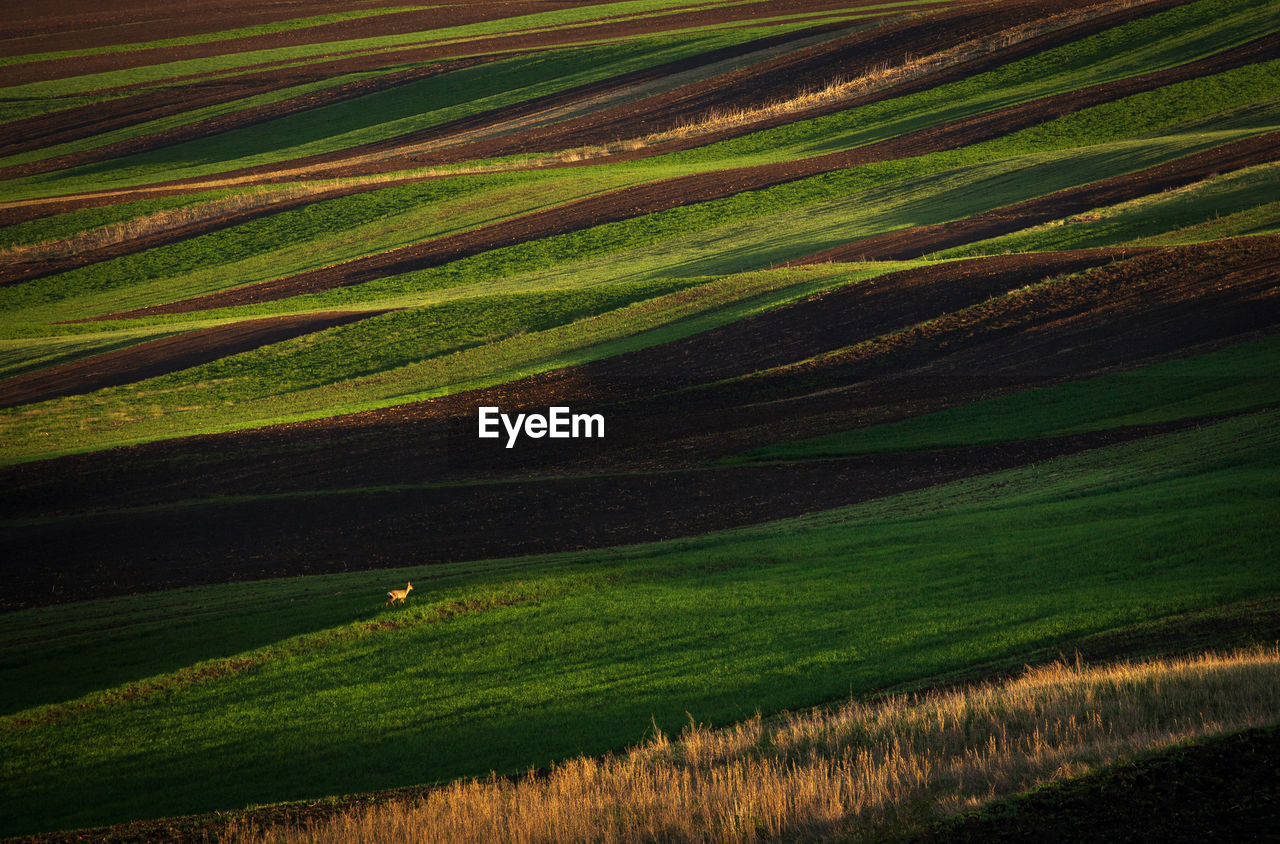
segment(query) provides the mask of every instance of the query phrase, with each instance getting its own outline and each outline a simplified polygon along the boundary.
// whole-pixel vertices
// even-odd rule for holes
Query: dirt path
[[[0,407],[9,407],[126,384],[187,368],[269,344],[377,315],[386,311],[358,312],[337,311],[249,320],[181,333],[10,378],[0,381]]]

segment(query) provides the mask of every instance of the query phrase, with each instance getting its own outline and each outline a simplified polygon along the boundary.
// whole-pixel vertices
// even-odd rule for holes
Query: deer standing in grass
[[[388,598],[384,606],[391,604],[397,600],[403,604],[409,591],[413,589],[412,583],[408,581],[406,590],[392,590],[388,592]]]

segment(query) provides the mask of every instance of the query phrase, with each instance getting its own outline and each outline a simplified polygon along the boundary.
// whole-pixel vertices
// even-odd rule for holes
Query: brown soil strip
[[[546,0],[530,0],[516,4],[504,2],[473,2],[445,5],[427,9],[377,15],[306,28],[212,42],[81,56],[21,64],[6,69],[6,85],[14,85],[243,52],[402,34],[506,18],[532,13],[563,10],[563,4]],[[32,40],[8,45],[3,54],[18,55],[71,50],[118,44],[140,43],[182,36],[165,33],[164,23],[154,22],[141,31],[116,29],[116,37],[102,45],[87,44],[86,33],[67,32],[51,33],[49,24],[33,25],[46,44],[42,49]],[[215,17],[216,23],[199,21],[197,29],[184,35],[239,29],[254,23],[252,14],[246,15],[242,4],[216,0],[231,13]],[[273,16],[266,22],[365,9],[360,5],[313,4],[290,14]],[[176,20],[170,16],[165,24]]]
[[[653,67],[639,70],[510,106],[495,112],[453,122],[447,125],[455,130],[467,129],[476,120],[482,125],[497,118],[496,113],[507,119],[534,114],[546,109],[606,94],[708,64],[744,55],[837,29],[843,25],[834,24],[809,28],[728,47]],[[183,193],[196,184],[209,181],[202,177],[141,188],[82,195],[73,197],[41,199],[0,208],[0,225],[9,225],[86,208]],[[345,73],[368,68],[353,63],[361,61],[366,65],[381,66],[389,60],[383,55],[369,60],[352,60],[339,69],[327,64],[333,71]],[[91,150],[66,158],[71,163],[89,163],[99,158],[97,151]],[[383,183],[353,185],[343,189],[347,194],[382,187]],[[269,165],[264,168],[250,168],[242,173],[264,169],[272,174],[278,172],[281,165]],[[0,172],[12,175],[28,165],[20,165]],[[285,84],[297,84],[308,79],[291,78]],[[288,181],[297,179],[291,175],[288,179],[264,179],[259,181]],[[274,79],[281,71],[264,75],[267,80]],[[512,50],[494,58],[502,58],[517,54]],[[409,61],[407,57],[396,56],[398,60]],[[38,167],[43,163],[36,162],[29,166]],[[234,114],[226,120],[238,120]],[[331,154],[345,157],[347,153]]]
[[[349,469],[359,465],[360,485],[379,486],[420,483],[427,478],[471,477],[493,464],[502,472],[514,466],[546,464],[535,448],[479,453],[474,432],[475,406],[487,404],[511,408],[616,404],[610,417],[649,396],[660,403],[681,400],[681,413],[656,411],[643,426],[644,407],[629,412],[633,420],[611,431],[597,460],[585,441],[575,449],[601,471],[658,465],[652,456],[637,463],[609,458],[626,444],[625,430],[647,449],[685,436],[680,429],[711,431],[724,429],[733,415],[725,408],[755,406],[751,413],[766,413],[765,403],[782,396],[818,394],[831,382],[810,384],[810,378],[777,379],[777,388],[758,396],[752,384],[734,383],[713,400],[713,389],[677,397],[675,390],[769,369],[906,330],[1046,278],[1103,264],[1127,254],[1120,250],[1089,250],[1075,253],[1021,254],[969,259],[899,272],[835,290],[678,341],[477,391],[362,413],[215,436],[153,443],[133,448],[134,492],[125,491],[112,471],[102,476],[99,467],[115,458],[92,454],[0,469],[0,510],[16,516],[91,509],[106,500],[117,506],[141,506],[208,495],[260,494],[343,488],[354,483]],[[913,379],[892,391],[866,390],[855,396],[832,394],[833,401],[914,413],[923,400],[1003,386],[1009,379],[989,377],[981,369],[969,385],[952,373],[941,379]],[[1155,279],[1175,265],[1202,266],[1266,260],[1243,252],[1243,242],[1215,248],[1161,250],[1155,263],[1142,268]],[[1091,351],[1112,364],[1166,352],[1120,339],[1104,342]],[[792,419],[795,429],[760,436],[764,443],[807,435],[801,410],[774,402],[780,420]],[[237,467],[221,481],[226,437],[238,441],[234,453],[252,454],[253,473]],[[167,461],[180,453],[204,466],[197,478],[173,471]],[[336,452],[321,455],[304,443],[316,438],[344,443]],[[735,452],[737,440],[724,451],[702,441],[702,458]],[[1228,336],[1252,329],[1243,326],[1221,332]],[[547,454],[563,463],[563,453],[554,447]],[[856,385],[867,373],[837,382]],[[1128,301],[1141,312],[1151,303]],[[1266,247],[1271,238],[1246,239]],[[1201,324],[1214,325],[1207,310]],[[900,365],[883,374],[898,375]],[[1195,290],[1195,276],[1185,284]]]
[[[231,171],[228,177],[260,176],[274,180],[285,166],[293,179],[299,171],[309,177],[358,175],[604,142],[647,135],[719,107],[735,108],[742,102],[760,104],[829,82],[834,75],[858,75],[878,66],[895,64],[904,55],[939,50],[1053,13],[1074,10],[1075,5],[1056,1],[1053,5],[1016,3],[1004,8],[975,13],[971,8],[958,12],[937,11],[920,20],[912,20],[859,33],[762,64],[758,70],[747,69],[569,121],[442,150],[418,151],[415,147],[449,141],[527,115],[536,115],[561,104],[588,100],[614,88],[583,87],[563,94],[534,100],[515,109],[502,109],[367,145],[286,162]],[[628,153],[612,153],[610,160],[627,160],[689,148],[741,134],[907,94],[962,78],[1182,3],[1188,0],[1158,0],[1152,3],[1121,10],[1019,43],[937,73],[853,99],[713,133],[664,143]],[[838,24],[803,31],[803,35],[838,29]],[[373,155],[376,160],[353,163]]]
[[[0,382],[0,407],[10,407],[127,384],[195,366],[262,346],[374,316],[385,311],[338,311],[256,319],[190,331],[9,378]]]
[[[295,0],[286,4],[264,4],[248,5],[230,0],[186,0],[181,13],[175,15],[172,4],[158,0],[117,0],[108,4],[91,0],[51,0],[38,6],[31,4],[10,4],[5,10],[5,26],[8,36],[0,50],[0,56],[18,56],[74,49],[82,49],[196,35],[362,8],[359,3]]]
[[[347,72],[330,64],[295,68],[143,93],[125,98],[55,112],[5,124],[0,130],[0,156],[7,156],[93,136],[143,122],[324,79]],[[418,68],[408,68],[207,119],[83,151],[0,169],[0,179],[18,178],[151,150],[359,97],[508,56],[487,56],[452,60]]]
[[[667,180],[612,192],[489,226],[293,276],[180,301],[101,316],[94,319],[114,319],[261,303],[354,284],[442,264],[505,246],[758,189],[840,169],[963,146],[1004,135],[1086,107],[1184,80],[1280,55],[1280,37],[1269,36],[1239,48],[1188,65],[1087,88],[980,115],[859,148],[797,161],[718,171]]]
[[[1190,184],[1212,176],[1280,159],[1280,131],[1234,142],[1140,171],[1066,190],[947,223],[916,227],[876,236],[833,248],[793,261],[788,265],[800,265],[839,261],[885,260],[915,258],[937,251],[998,236],[1092,209],[1122,202]]]
[[[38,257],[0,265],[0,286],[35,279],[209,233],[325,200],[349,195],[360,191],[401,185],[413,180],[400,179],[381,182],[373,186],[363,185],[358,187],[342,186],[266,203],[260,206],[232,210],[218,216],[170,227],[126,240],[97,247],[83,249],[69,254]]]
[[[379,54],[237,77],[176,88],[39,116],[7,125],[0,134],[0,154],[13,154],[167,115],[343,74],[386,67],[394,57],[397,63],[408,61],[408,56]],[[223,115],[92,149],[0,169],[0,179],[13,179],[135,154],[264,122],[475,65],[518,56],[531,51],[507,49],[500,53],[441,61],[426,68],[413,68]],[[844,25],[828,24],[720,49],[518,103],[496,111],[503,119],[510,119],[605,93],[840,28]],[[496,119],[492,111],[475,118],[466,118],[446,125],[455,128]],[[354,148],[358,150],[375,150],[399,145],[398,139]],[[242,172],[277,172],[281,165],[273,163]],[[345,158],[349,152],[318,156],[322,161],[334,154]],[[417,134],[431,135],[438,130],[432,129]]]
[[[862,456],[843,460],[705,468],[708,461],[759,446],[903,417],[1188,350],[1280,326],[1280,304],[1271,292],[1280,278],[1280,238],[1246,239],[1151,252],[1046,288],[1014,310],[998,295],[1062,270],[1047,256],[1012,255],[941,264],[834,291],[681,341],[472,393],[331,419],[151,444],[0,469],[0,509],[19,519],[4,530],[7,558],[19,562],[0,572],[8,608],[176,586],[614,545],[687,535],[848,504],[1190,425],[1197,420],[944,451]],[[610,429],[604,440],[522,440],[515,449],[475,438],[478,405],[497,405],[507,412],[558,405],[605,414]],[[915,337],[912,325],[945,324],[913,349],[891,342],[876,354],[723,385],[718,379],[883,336]],[[313,491],[355,489],[370,491],[327,496]],[[188,499],[190,507],[147,508]],[[272,496],[245,501],[219,496]]]
[[[409,153],[376,165],[391,167],[423,166],[604,144],[670,130],[719,112],[756,108],[823,87],[838,78],[856,79],[881,67],[897,65],[904,55],[918,56],[941,52],[1003,30],[1058,13],[1077,11],[1078,4],[1060,0],[1054,3],[1015,3],[989,8],[945,11],[861,32],[672,91],[556,124],[439,150]],[[988,53],[945,70],[856,97],[716,131],[660,143],[636,152],[611,154],[610,160],[623,160],[681,150],[780,125],[906,95],[973,75],[1179,4],[1186,0],[1164,0],[1107,14]],[[445,145],[456,132],[451,125],[437,133],[395,140],[404,145],[436,140]],[[349,174],[367,169],[367,165],[336,172]]]
[[[15,562],[3,570],[0,610],[195,585],[436,563],[600,547],[686,536],[856,503],[1171,430],[1166,426],[1102,432],[987,447],[791,464],[412,489],[337,496],[288,497],[157,511],[114,513],[6,530],[6,557]]]
[[[563,11],[563,4],[551,2],[463,4],[371,17],[325,26],[217,42],[76,57],[6,67],[7,86],[220,55],[238,52],[421,31],[548,10]],[[609,20],[609,4],[599,4],[600,17],[569,28],[518,30],[500,35],[475,37],[452,44],[427,46],[420,51],[424,59],[473,55],[496,51],[518,50],[599,40],[603,41],[676,31],[681,29],[751,22],[760,15],[760,9],[753,4],[698,9],[631,20]],[[878,0],[770,0],[770,17],[823,12],[839,13],[877,4]],[[401,60],[401,50],[383,54],[384,66]]]

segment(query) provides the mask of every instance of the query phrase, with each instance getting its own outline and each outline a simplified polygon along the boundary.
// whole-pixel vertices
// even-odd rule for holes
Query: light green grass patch
[[[0,311],[11,314],[8,332],[57,330],[32,324],[69,320],[162,303],[272,279],[443,236],[576,199],[616,186],[598,177],[625,177],[625,172],[604,174],[572,170],[543,173],[512,173],[456,177],[371,190],[317,202],[221,230],[0,290]]]

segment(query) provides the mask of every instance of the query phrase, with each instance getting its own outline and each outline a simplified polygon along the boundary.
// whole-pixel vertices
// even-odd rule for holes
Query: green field
[[[1275,500],[1280,454],[1273,413],[1262,413],[1184,433],[796,520],[702,538],[586,555],[212,587],[7,616],[5,776],[20,785],[6,796],[9,833],[30,829],[68,786],[88,796],[87,806],[62,816],[76,826],[353,789],[526,769],[573,753],[598,753],[641,737],[652,720],[669,731],[688,719],[719,723],[931,678],[980,665],[1004,665],[1089,635],[1275,593],[1277,531],[1264,505]],[[407,609],[380,609],[379,585],[416,580]],[[131,758],[140,742],[149,747],[143,768]],[[446,750],[460,743],[468,748],[466,762]]]
[[[207,20],[169,20],[158,3],[141,0],[140,20],[124,25],[105,10],[0,13],[12,37],[0,63],[0,339],[0,540],[10,564],[0,578],[0,837],[126,824],[84,835],[111,840],[253,840],[261,822],[281,838],[374,800],[407,818],[411,796],[481,778],[603,765],[660,747],[658,772],[700,771],[696,743],[906,692],[1000,678],[1081,650],[1107,662],[1275,644],[1280,542],[1280,145],[1280,18],[1267,0],[1191,0],[1168,5],[882,3],[614,2],[565,7],[337,5],[229,9]],[[819,840],[828,834],[945,836],[1031,810],[1020,792],[1121,794],[1113,777],[1076,777],[1143,751],[1136,745],[1019,769],[979,796],[918,796],[871,816],[852,798],[778,830],[743,808],[744,826],[648,829],[625,840]],[[603,440],[526,437],[511,449],[475,436],[478,406],[531,413],[561,404],[608,420]],[[1027,218],[1021,204],[1097,186],[1095,208],[1060,203]],[[641,809],[605,800],[598,812],[626,827]],[[299,334],[299,320],[339,313],[348,321]],[[840,757],[817,740],[805,751],[834,771]],[[383,603],[412,580],[404,607]]]

